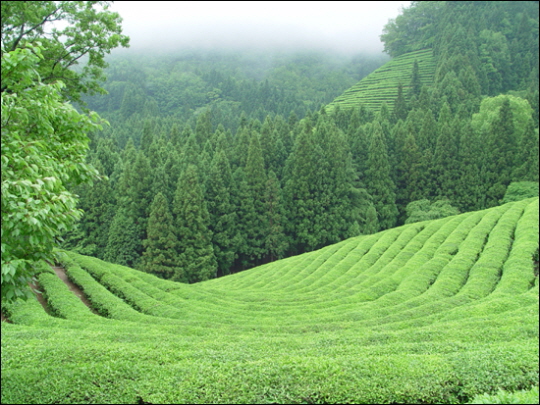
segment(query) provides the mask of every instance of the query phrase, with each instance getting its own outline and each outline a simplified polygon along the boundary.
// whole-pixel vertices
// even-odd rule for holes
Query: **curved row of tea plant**
[[[418,70],[421,83],[427,85],[432,85],[435,72],[435,62],[431,48],[417,51],[404,54],[391,60],[381,67],[377,69],[339,96],[326,106],[326,111],[330,113],[338,106],[342,109],[356,108],[361,104],[375,112],[379,110],[384,101],[391,112],[398,93],[398,85],[402,84],[404,93],[408,91],[412,76],[412,71],[415,59],[418,63]]]
[[[262,266],[241,273],[193,285],[175,283],[125,267],[68,252],[62,260],[69,278],[83,290],[98,314],[93,314],[51,271],[44,271],[38,278],[52,317],[35,300],[2,307],[14,324],[2,324],[2,403],[431,403],[465,403],[482,394],[528,389],[538,383],[538,278],[534,276],[531,256],[538,246],[538,197],[482,211],[432,221],[411,224],[372,235],[361,236],[315,251]]]

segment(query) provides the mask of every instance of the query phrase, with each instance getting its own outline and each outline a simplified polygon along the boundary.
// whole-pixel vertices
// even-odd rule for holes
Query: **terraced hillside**
[[[435,70],[435,61],[430,48],[418,51],[412,52],[400,56],[393,59],[364,78],[335,99],[334,101],[326,106],[326,111],[331,113],[338,104],[341,109],[346,109],[356,107],[361,103],[366,107],[375,112],[379,110],[383,102],[385,101],[390,111],[392,111],[394,102],[397,96],[399,82],[403,85],[404,94],[409,90],[414,62],[417,59],[420,78],[422,84],[430,85],[433,81]]]
[[[510,390],[526,389],[538,383],[538,278],[534,275],[531,257],[538,245],[538,198],[432,221],[411,224],[372,235],[355,237],[317,251],[275,262],[241,273],[189,286],[163,280],[147,274],[68,252],[63,263],[71,280],[81,287],[98,314],[93,313],[50,271],[43,272],[39,278],[51,315],[35,300],[3,308],[13,324],[2,323],[2,403],[465,403],[477,394],[496,392],[498,388]]]

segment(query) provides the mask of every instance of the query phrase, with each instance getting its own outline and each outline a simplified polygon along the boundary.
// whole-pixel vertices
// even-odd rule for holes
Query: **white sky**
[[[411,1],[342,1],[322,2],[288,1],[282,2],[164,1],[115,1],[110,9],[120,13],[123,19],[123,33],[131,37],[131,49],[149,48],[156,49],[216,47],[240,48],[249,47],[259,48],[328,49],[350,53],[357,53],[366,51],[377,52],[383,49],[379,36],[388,20],[397,16],[402,6],[407,7]]]

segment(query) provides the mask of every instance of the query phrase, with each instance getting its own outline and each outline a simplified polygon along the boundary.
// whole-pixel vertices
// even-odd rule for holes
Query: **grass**
[[[531,258],[538,245],[538,197],[489,209],[427,222],[414,223],[375,234],[352,238],[319,250],[218,279],[192,285],[171,282],[128,268],[68,252],[63,260],[69,278],[84,291],[98,314],[93,313],[47,268],[38,278],[52,315],[48,315],[36,300],[2,306],[13,324],[2,323],[2,403],[461,403],[490,400],[490,395],[537,399],[538,371],[538,285]]]

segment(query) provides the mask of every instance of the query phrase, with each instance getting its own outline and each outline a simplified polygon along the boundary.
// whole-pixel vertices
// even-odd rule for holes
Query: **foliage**
[[[62,95],[79,102],[82,94],[106,93],[100,86],[100,82],[104,81],[103,69],[106,65],[104,58],[111,50],[119,46],[128,47],[129,38],[121,34],[120,15],[108,10],[110,1],[51,1],[31,2],[3,1],[1,8],[2,53],[10,53],[30,43],[40,42],[43,47],[41,51],[43,57],[35,66],[41,81],[46,84],[62,81],[65,87],[61,88]],[[82,59],[87,59],[84,68],[77,70],[73,69]],[[2,81],[2,93],[15,90]],[[62,22],[63,28],[59,27],[55,22]]]
[[[483,99],[480,105],[480,111],[472,116],[471,124],[474,130],[482,134],[486,134],[490,132],[491,128],[497,120],[499,112],[505,101],[509,102],[509,106],[512,113],[512,117],[511,122],[515,131],[515,136],[517,140],[521,140],[525,132],[529,119],[531,118],[532,110],[527,100],[517,97],[509,95],[500,95],[495,97],[487,97]]]
[[[81,115],[65,99],[80,100],[82,93],[104,92],[98,83],[103,80],[104,55],[119,45],[128,46],[128,37],[121,35],[119,14],[108,12],[108,2],[26,2],[6,1],[1,4],[2,74],[1,87],[2,103],[2,298],[11,299],[21,296],[32,272],[32,264],[42,259],[53,260],[52,248],[58,235],[68,230],[80,216],[80,211],[75,208],[76,198],[67,188],[97,178],[97,172],[84,161],[88,143],[87,133],[100,127],[97,114]],[[71,69],[86,55],[87,63],[79,73]],[[68,23],[63,29],[51,27],[53,22]]]
[[[513,392],[508,392],[504,390],[500,389],[498,393],[493,395],[485,394],[476,396],[469,404],[533,404],[539,402],[539,397],[538,386],[534,386],[529,390],[524,390]]]
[[[533,197],[537,197],[539,194],[539,182],[523,181],[521,182],[513,182],[509,185],[502,201],[502,203],[517,201]]]
[[[19,47],[9,52],[2,51],[2,192],[2,298],[11,299],[21,296],[32,272],[33,263],[43,259],[53,261],[52,249],[55,244],[55,237],[69,229],[80,216],[80,211],[76,209],[76,197],[65,187],[97,178],[97,172],[85,162],[88,140],[86,133],[99,127],[97,114],[81,115],[69,104],[64,102],[61,91],[64,86],[61,82],[45,84],[40,81],[40,76],[36,68],[44,58],[42,52],[44,48],[39,45]]]
[[[432,203],[426,199],[410,202],[406,207],[407,217],[405,222],[407,224],[421,221],[437,219],[459,214],[459,210],[451,205],[450,201],[447,199],[442,199]]]

